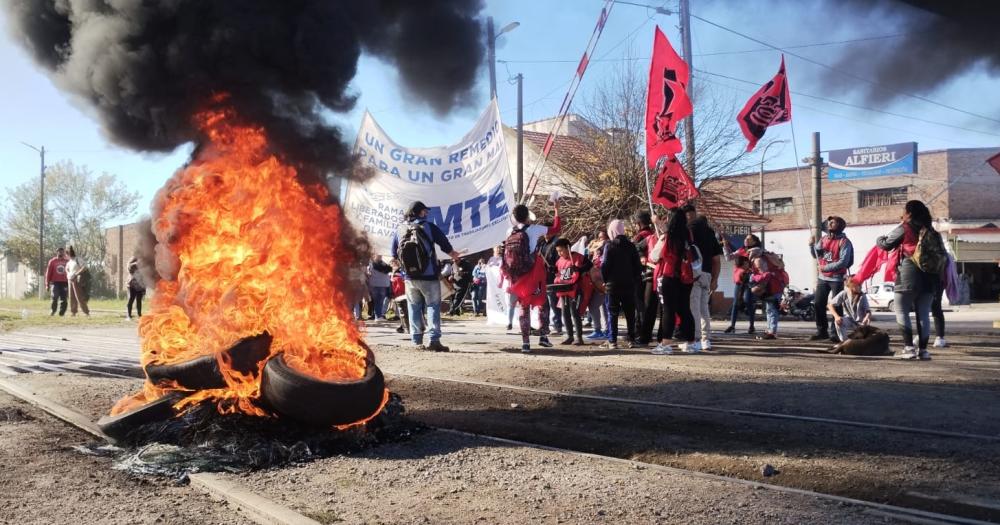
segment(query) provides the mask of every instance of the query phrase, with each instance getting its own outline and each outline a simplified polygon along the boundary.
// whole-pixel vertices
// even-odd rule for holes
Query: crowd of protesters
[[[439,228],[427,220],[427,207],[416,201],[392,241],[390,265],[375,256],[367,267],[369,320],[383,320],[391,303],[400,317],[397,332],[409,334],[416,347],[436,351],[449,351],[441,342],[442,286],[451,290],[450,315],[462,315],[465,299],[471,298],[473,316],[486,315],[485,301],[488,275],[499,275],[507,330],[520,331],[523,353],[532,353],[531,337],[536,334],[538,347],[553,347],[550,335],[564,335],[561,345],[582,346],[590,339],[607,349],[644,348],[657,355],[711,351],[713,336],[710,302],[718,287],[723,258],[732,263],[733,302],[724,334],[734,334],[741,316],[748,319],[747,333],[761,340],[777,340],[782,303],[789,280],[781,255],[766,251],[757,235],[746,235],[739,247],[717,234],[692,203],[659,216],[642,211],[627,221],[616,218],[593,234],[575,243],[564,237],[557,203],[550,222],[537,224],[527,206],[519,205],[512,210],[512,225],[503,244],[495,247],[490,258],[462,259]],[[941,302],[955,263],[946,252],[926,205],[919,201],[907,202],[899,227],[879,239],[857,275],[850,274],[855,254],[843,217],[827,218],[820,239],[810,239],[808,251],[817,261],[817,284],[813,303],[816,331],[809,340],[840,343],[877,332],[871,325],[871,310],[861,284],[884,265],[887,279],[895,282],[894,309],[905,346],[896,356],[905,359],[929,359],[929,332],[933,315],[937,348],[946,346]],[[766,328],[759,333],[754,325],[758,306],[765,311]],[[435,247],[450,255],[451,261],[439,263]]]

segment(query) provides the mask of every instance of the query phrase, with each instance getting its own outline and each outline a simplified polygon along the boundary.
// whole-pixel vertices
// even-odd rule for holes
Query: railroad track
[[[991,522],[956,515],[924,510],[917,508],[873,502],[831,494],[719,475],[604,455],[583,452],[526,441],[448,429],[436,429],[442,432],[483,439],[501,444],[539,449],[566,455],[645,468],[680,475],[751,487],[758,489],[815,498],[840,504],[852,505],[865,508],[867,514],[912,523],[960,524],[965,525],[987,525]],[[193,487],[199,488],[214,497],[226,500],[252,520],[261,524],[317,525],[317,522],[225,478],[208,473],[190,474]],[[102,436],[82,413],[36,395],[25,387],[0,379],[0,388],[18,398],[23,400],[93,436]]]
[[[636,405],[748,417],[776,419],[810,423],[818,423],[933,436],[1000,442],[1000,436],[982,434],[946,431],[877,423],[759,411],[713,407],[701,405],[686,404],[570,392],[513,385],[493,382],[456,379],[395,372],[385,369],[382,371],[389,376],[406,377],[415,379],[451,383],[544,395],[563,398],[602,401],[623,404]]]

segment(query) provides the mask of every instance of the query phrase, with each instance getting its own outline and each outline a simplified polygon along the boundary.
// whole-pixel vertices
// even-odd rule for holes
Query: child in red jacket
[[[556,294],[560,299],[564,322],[567,332],[567,338],[562,344],[574,344],[578,346],[584,345],[581,312],[589,302],[589,297],[593,289],[593,285],[589,273],[593,263],[581,254],[570,251],[569,239],[561,238],[556,241],[555,246],[559,257],[556,263],[556,277],[553,286],[556,290]]]

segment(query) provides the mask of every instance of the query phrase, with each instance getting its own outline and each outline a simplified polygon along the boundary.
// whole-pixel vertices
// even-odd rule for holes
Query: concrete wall
[[[985,161],[1000,150],[990,150],[974,149],[972,150],[948,150],[948,169],[954,183],[949,190],[947,197],[949,204],[950,218],[957,220],[1000,218],[1000,175]]]
[[[29,267],[0,253],[0,298],[7,299],[22,299],[31,288],[36,278],[35,272]]]

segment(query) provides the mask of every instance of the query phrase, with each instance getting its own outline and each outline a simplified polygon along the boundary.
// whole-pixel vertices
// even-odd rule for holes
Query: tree
[[[584,138],[593,154],[589,161],[590,169],[572,173],[576,180],[558,182],[584,189],[582,198],[567,200],[563,206],[567,235],[574,236],[592,231],[614,218],[629,218],[639,211],[649,209],[643,149],[645,102],[648,79],[640,61],[626,59],[616,66],[615,71],[595,87],[583,104],[580,114],[595,126],[595,130]],[[695,152],[696,168],[695,179],[700,188],[708,180],[747,170],[754,163],[745,151],[745,141],[735,119],[740,107],[739,101],[723,97],[695,78],[696,89],[693,95],[696,145]],[[656,173],[649,173],[649,189],[654,185]],[[680,155],[683,162],[686,152]]]
[[[76,251],[96,273],[103,271],[107,252],[105,226],[110,222],[127,218],[135,213],[140,197],[138,192],[129,191],[126,185],[111,174],[94,175],[86,166],[77,166],[67,160],[46,169],[45,184],[45,211],[44,256],[49,258],[58,247],[73,245]],[[38,263],[39,207],[39,180],[34,180],[8,190],[3,214],[0,218],[0,235],[4,240],[4,249],[13,257],[32,268],[36,268]]]

